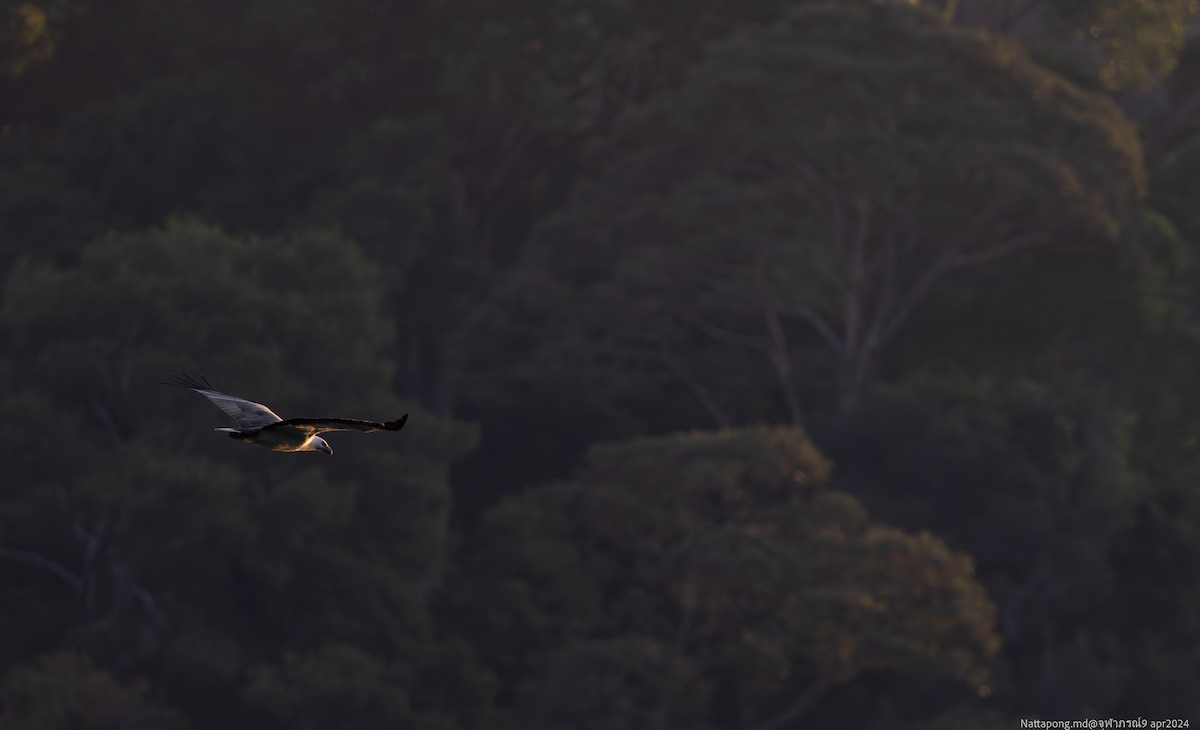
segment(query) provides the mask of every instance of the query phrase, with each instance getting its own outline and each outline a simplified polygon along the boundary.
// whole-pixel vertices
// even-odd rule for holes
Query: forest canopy
[[[1197,174],[1200,145],[1200,16],[1185,0],[700,0],[370,1],[0,0],[0,512],[0,728],[19,730],[86,728],[297,728],[779,730],[807,727],[992,730],[1030,718],[1200,718],[1200,429]],[[395,439],[341,438],[336,457],[251,450],[210,430],[228,423],[204,401],[158,383],[180,369],[288,415],[412,416]]]

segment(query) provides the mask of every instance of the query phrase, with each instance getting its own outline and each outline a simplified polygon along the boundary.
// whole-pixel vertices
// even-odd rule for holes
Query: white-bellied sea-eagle
[[[185,374],[174,375],[165,383],[192,390],[204,396],[233,419],[238,428],[218,428],[214,430],[228,433],[232,438],[261,446],[275,451],[286,452],[317,451],[332,454],[332,448],[319,434],[332,431],[398,431],[406,424],[408,413],[393,421],[381,422],[352,419],[330,418],[298,418],[282,419],[266,406],[217,391],[206,379],[197,380]]]

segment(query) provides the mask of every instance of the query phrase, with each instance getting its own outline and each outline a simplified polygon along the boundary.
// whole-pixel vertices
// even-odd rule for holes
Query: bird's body
[[[274,451],[287,452],[324,450],[321,445],[329,446],[324,439],[295,427],[281,426],[260,429],[250,433],[243,432],[233,428],[219,428],[215,430],[229,433],[232,438],[252,443]]]
[[[205,380],[201,381],[181,374],[167,383],[192,390],[204,396],[235,420],[238,428],[218,428],[214,430],[228,433],[232,438],[261,446],[274,451],[285,452],[317,451],[332,454],[332,448],[319,434],[331,431],[397,431],[404,427],[408,414],[394,421],[384,422],[334,418],[302,418],[282,419],[266,406],[220,392]]]

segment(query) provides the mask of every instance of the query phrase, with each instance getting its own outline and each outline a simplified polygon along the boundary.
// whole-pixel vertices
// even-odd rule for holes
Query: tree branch
[[[804,419],[795,385],[787,343],[776,313],[771,311],[765,311],[764,316],[767,327],[775,342],[770,351],[770,358],[780,383],[792,422],[803,426]]]
[[[1018,250],[1032,246],[1044,244],[1050,241],[1049,235],[1043,232],[1037,232],[1020,235],[996,246],[979,251],[956,256],[948,263],[947,268],[959,268],[973,266],[999,258]]]
[[[792,703],[781,712],[770,718],[757,726],[756,730],[774,730],[798,719],[811,710],[814,705],[821,699],[833,684],[829,679],[819,678],[803,690]]]
[[[110,412],[104,405],[94,390],[90,386],[88,389],[88,401],[94,413],[104,427],[115,445],[119,445],[123,442],[123,438],[115,420]]]
[[[972,221],[961,234],[944,247],[942,251],[926,269],[909,290],[900,305],[881,328],[879,335],[879,345],[883,344],[893,337],[934,282],[948,269],[959,256],[959,252],[984,232],[988,227],[1009,206],[1010,200],[1000,200],[993,203]],[[982,251],[974,256],[983,256]]]
[[[81,563],[84,571],[86,572],[103,546],[108,531],[109,519],[106,517],[99,520],[94,532],[87,531],[77,519],[73,524],[72,529],[76,537],[84,546],[84,552]]]
[[[893,226],[884,237],[882,257],[883,277],[882,290],[878,298],[866,339],[866,347],[871,350],[877,349],[882,343],[882,334],[895,293],[895,284],[899,276],[900,258],[900,239],[904,232],[903,226]]]
[[[871,205],[865,196],[857,200],[858,218],[854,238],[850,241],[851,255],[851,276],[843,292],[843,307],[844,325],[843,354],[849,356],[858,346],[862,309],[861,293],[864,282],[866,262],[866,246],[871,226]]]
[[[138,599],[152,616],[157,624],[161,625],[166,623],[166,616],[159,608],[156,602],[150,593],[144,588],[139,585],[135,584],[132,587],[133,595]]]
[[[843,340],[840,339],[830,323],[822,315],[809,305],[801,303],[792,303],[778,308],[781,313],[802,317],[816,329],[826,343],[836,352],[843,352]]]
[[[660,339],[658,343],[660,356],[663,361],[688,387],[720,428],[729,428],[731,424],[713,395],[691,372],[687,370],[671,352],[665,341]]]
[[[0,558],[41,568],[51,573],[79,592],[82,588],[82,579],[58,562],[33,552],[9,548],[0,548]]]
[[[768,286],[765,257],[759,256],[755,268],[759,279],[760,291],[765,297],[761,303],[765,323],[771,345],[768,349],[769,358],[777,374],[793,424],[803,425],[804,418],[798,394],[796,390],[786,334],[779,320],[778,311],[774,304],[765,299]]]
[[[685,312],[680,312],[676,315],[686,322],[696,327],[711,337],[725,343],[756,349],[766,349],[770,343],[766,338],[733,332],[712,324],[698,315]]]

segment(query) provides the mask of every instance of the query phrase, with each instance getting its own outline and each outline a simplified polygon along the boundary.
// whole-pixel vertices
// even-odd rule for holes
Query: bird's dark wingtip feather
[[[409,414],[405,414],[398,419],[384,424],[388,431],[397,431],[402,429],[406,422]]]
[[[168,379],[160,382],[160,384],[171,385],[178,387],[195,390],[217,390],[202,376],[198,379],[185,373],[184,372],[168,374]]]

